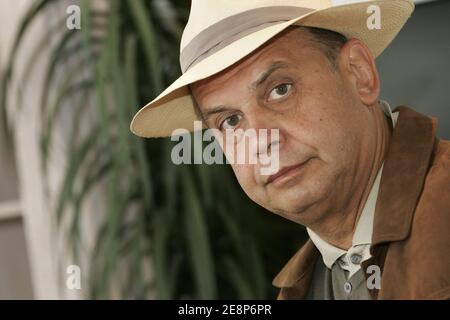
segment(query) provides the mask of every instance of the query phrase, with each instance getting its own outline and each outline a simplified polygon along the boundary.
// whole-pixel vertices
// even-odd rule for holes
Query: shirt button
[[[356,265],[359,265],[360,264],[362,259],[361,255],[357,254],[353,254],[350,258],[351,262]]]
[[[344,285],[344,291],[348,294],[350,294],[352,290],[352,286],[350,282],[346,282]]]

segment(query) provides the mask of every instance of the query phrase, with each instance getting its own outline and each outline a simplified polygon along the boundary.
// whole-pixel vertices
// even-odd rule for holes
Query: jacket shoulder
[[[450,298],[450,257],[449,253],[450,243],[450,233],[448,229],[450,225],[450,141],[442,140],[437,142],[430,168],[426,177],[421,196],[417,205],[412,226],[409,242],[412,246],[409,248],[414,252],[410,252],[414,257],[414,269],[416,273],[415,280],[417,288],[422,288],[418,291],[425,295],[420,298],[427,299],[446,299]]]

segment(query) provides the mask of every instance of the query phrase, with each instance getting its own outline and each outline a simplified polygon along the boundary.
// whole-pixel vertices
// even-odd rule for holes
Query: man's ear
[[[380,90],[380,82],[378,73],[374,58],[367,46],[361,41],[357,39],[351,39],[342,47],[340,56],[341,60],[341,66],[345,72],[349,77],[363,104],[368,105],[373,105],[378,101]]]

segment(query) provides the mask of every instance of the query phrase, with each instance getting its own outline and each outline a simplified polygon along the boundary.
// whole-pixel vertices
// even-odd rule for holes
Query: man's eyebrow
[[[251,87],[254,88],[258,87],[260,85],[265,82],[272,73],[279,69],[288,68],[289,66],[287,63],[278,61],[280,62],[278,62],[273,63],[266,71],[264,71],[254,83],[252,83]]]
[[[214,114],[221,113],[229,110],[230,109],[224,106],[217,106],[215,107],[209,108],[209,109],[203,112],[201,112],[201,116],[202,120],[206,122],[210,116],[211,117]]]

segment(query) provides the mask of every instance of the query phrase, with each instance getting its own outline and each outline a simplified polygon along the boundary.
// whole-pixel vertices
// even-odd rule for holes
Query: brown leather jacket
[[[398,107],[399,117],[385,161],[375,213],[371,252],[372,258],[364,262],[362,266],[367,278],[372,274],[366,272],[369,265],[379,265],[381,272],[381,285],[379,289],[369,290],[373,299],[450,299],[450,141],[439,140],[435,136],[437,121],[406,107]],[[290,260],[273,281],[273,285],[280,288],[278,299],[305,299],[311,282],[315,263],[321,256],[310,239]]]

